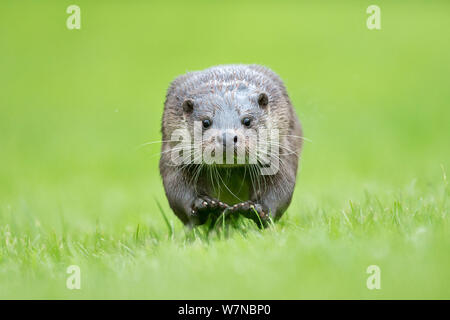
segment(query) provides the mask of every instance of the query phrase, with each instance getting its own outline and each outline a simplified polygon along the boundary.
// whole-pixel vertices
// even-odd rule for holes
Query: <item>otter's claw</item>
[[[191,214],[198,217],[201,221],[205,222],[210,215],[215,215],[219,214],[228,207],[228,205],[215,199],[205,196],[201,196],[195,200],[192,206]]]
[[[231,206],[229,210],[231,214],[238,214],[243,216],[254,221],[260,228],[267,227],[268,223],[270,219],[269,217],[268,210],[261,205],[262,204],[255,203],[251,201],[248,201],[240,203]]]

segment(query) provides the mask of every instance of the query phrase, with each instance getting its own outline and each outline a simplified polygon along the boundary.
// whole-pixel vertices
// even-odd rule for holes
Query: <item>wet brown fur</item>
[[[178,77],[172,82],[167,92],[162,121],[162,138],[163,142],[160,163],[160,171],[168,201],[175,214],[187,225],[196,225],[205,222],[197,213],[198,203],[215,203],[219,201],[223,202],[223,207],[219,207],[219,211],[223,212],[225,208],[242,205],[246,201],[251,201],[252,210],[256,206],[264,214],[270,213],[270,217],[275,220],[280,218],[290,203],[295,184],[298,164],[302,143],[302,131],[300,123],[281,79],[270,69],[257,65],[225,65],[185,74]],[[243,167],[224,169],[214,169],[222,176],[222,180],[214,178],[208,170],[199,173],[197,177],[196,165],[187,166],[182,169],[171,164],[170,151],[173,145],[170,141],[173,130],[184,128],[192,131],[192,121],[181,106],[186,99],[200,100],[210,107],[213,114],[220,108],[235,107],[240,115],[239,106],[232,104],[235,92],[248,89],[252,92],[265,92],[270,99],[267,108],[258,121],[259,125],[279,129],[280,135],[280,144],[284,147],[280,152],[281,163],[279,172],[272,176],[257,177],[257,181],[246,178]],[[231,199],[227,192],[217,192],[217,189],[235,191],[238,187],[246,189],[242,194],[247,199]]]

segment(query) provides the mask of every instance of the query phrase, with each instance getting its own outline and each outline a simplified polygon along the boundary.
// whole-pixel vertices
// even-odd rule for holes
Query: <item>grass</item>
[[[118,1],[78,1],[82,14],[82,30],[70,31],[65,28],[66,10],[71,1],[7,1],[0,3],[0,225],[0,298],[148,298],[159,299],[236,298],[259,299],[346,298],[376,299],[385,298],[450,298],[450,233],[448,172],[450,155],[449,104],[450,42],[445,39],[450,29],[449,4],[445,1],[377,1],[382,11],[382,31],[368,31],[365,25],[367,3],[356,1],[316,3],[250,1],[173,3],[136,1],[125,4]],[[280,222],[261,232],[252,221],[241,220],[235,224],[185,230],[167,205],[158,171],[158,145],[139,146],[148,141],[158,140],[163,103],[168,82],[181,73],[223,63],[261,63],[274,69],[284,79],[310,142],[305,143],[296,191],[291,205]],[[81,290],[66,289],[67,269],[71,265],[81,266]],[[381,268],[381,290],[366,289],[367,269],[372,264]]]

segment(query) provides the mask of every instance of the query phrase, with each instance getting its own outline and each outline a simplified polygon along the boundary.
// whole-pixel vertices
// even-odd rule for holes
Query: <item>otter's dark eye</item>
[[[211,120],[207,119],[206,119],[202,121],[203,128],[205,128],[205,129],[211,126]]]
[[[247,127],[249,127],[251,124],[251,119],[247,117],[245,119],[244,117],[242,121],[243,125],[245,125]]]

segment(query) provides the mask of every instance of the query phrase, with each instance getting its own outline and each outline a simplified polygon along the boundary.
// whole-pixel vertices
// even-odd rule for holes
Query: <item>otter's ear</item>
[[[261,108],[265,108],[268,104],[269,100],[267,94],[265,93],[260,93],[257,100],[259,105]]]
[[[191,99],[187,99],[183,102],[182,107],[185,113],[191,113],[193,110],[194,104],[192,100]]]

